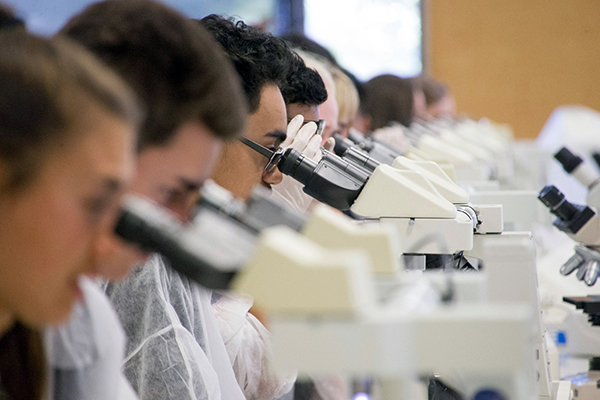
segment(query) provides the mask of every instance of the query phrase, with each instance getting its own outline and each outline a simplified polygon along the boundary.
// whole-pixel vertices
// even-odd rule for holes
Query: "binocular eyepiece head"
[[[557,228],[569,234],[576,234],[589,220],[595,216],[595,212],[590,207],[571,203],[566,199],[564,195],[559,189],[552,185],[546,185],[538,195],[538,199],[548,207],[551,213],[555,215],[558,219],[553,223]]]

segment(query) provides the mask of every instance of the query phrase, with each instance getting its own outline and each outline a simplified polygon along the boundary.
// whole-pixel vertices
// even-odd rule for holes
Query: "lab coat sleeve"
[[[296,378],[295,372],[281,373],[275,373],[271,368],[272,349],[271,334],[249,311],[253,302],[250,297],[231,293],[220,292],[213,295],[213,306],[218,324],[237,380],[245,395],[247,400],[272,400],[282,396],[291,390]]]

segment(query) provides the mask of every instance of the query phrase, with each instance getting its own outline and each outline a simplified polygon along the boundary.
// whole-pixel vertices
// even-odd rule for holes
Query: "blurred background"
[[[449,85],[455,97],[458,111],[474,118],[484,117],[511,124],[517,138],[535,138],[554,109],[559,105],[578,104],[600,110],[600,92],[597,87],[600,64],[600,0],[491,0],[485,1],[453,0],[167,0],[168,3],[191,17],[199,18],[210,13],[229,14],[278,35],[299,31],[329,49],[342,66],[364,81],[383,73],[390,73],[409,78],[425,73]],[[92,0],[8,0],[33,31],[51,35],[71,16],[89,4]]]

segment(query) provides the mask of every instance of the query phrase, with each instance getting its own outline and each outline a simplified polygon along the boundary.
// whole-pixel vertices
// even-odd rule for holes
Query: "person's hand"
[[[302,115],[298,115],[292,119],[288,125],[286,139],[280,146],[284,148],[291,148],[299,151],[308,157],[314,160],[320,152],[319,149],[321,141],[321,137],[315,134],[317,130],[317,124],[313,122],[310,122],[304,125],[304,119]]]
[[[302,115],[297,115],[288,124],[286,140],[282,144],[282,148],[291,148],[301,152],[306,156],[316,161],[320,160],[322,153],[320,148],[321,141],[321,137],[315,134],[317,129],[317,124],[310,122],[303,126],[304,119]],[[277,185],[272,186],[272,197],[282,202],[295,211],[304,214],[314,199],[303,192],[303,185],[288,175],[284,175],[281,183]]]

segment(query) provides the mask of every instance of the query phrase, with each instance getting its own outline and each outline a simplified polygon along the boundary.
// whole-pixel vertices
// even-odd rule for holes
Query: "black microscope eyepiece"
[[[278,167],[283,174],[291,176],[302,184],[306,186],[312,175],[315,171],[317,167],[317,163],[300,152],[289,147],[285,152],[280,161]]]
[[[542,203],[548,207],[551,213],[558,217],[554,224],[558,228],[568,233],[576,234],[595,214],[593,210],[587,206],[571,204],[559,189],[552,185],[546,185],[539,194],[538,198]]]
[[[554,156],[555,159],[560,162],[566,172],[570,174],[583,162],[582,158],[574,154],[568,149],[566,147],[562,147]]]
[[[559,189],[552,185],[548,185],[543,188],[538,197],[539,200],[550,209],[551,213],[565,221],[569,221],[574,217],[578,210],[573,204],[566,200],[565,196]]]
[[[310,196],[317,200],[345,212],[349,209],[370,177],[370,173],[327,151],[323,151],[321,159],[317,162],[305,156],[295,149],[287,149],[281,159],[278,165],[281,172],[295,179],[304,186],[303,191]]]

